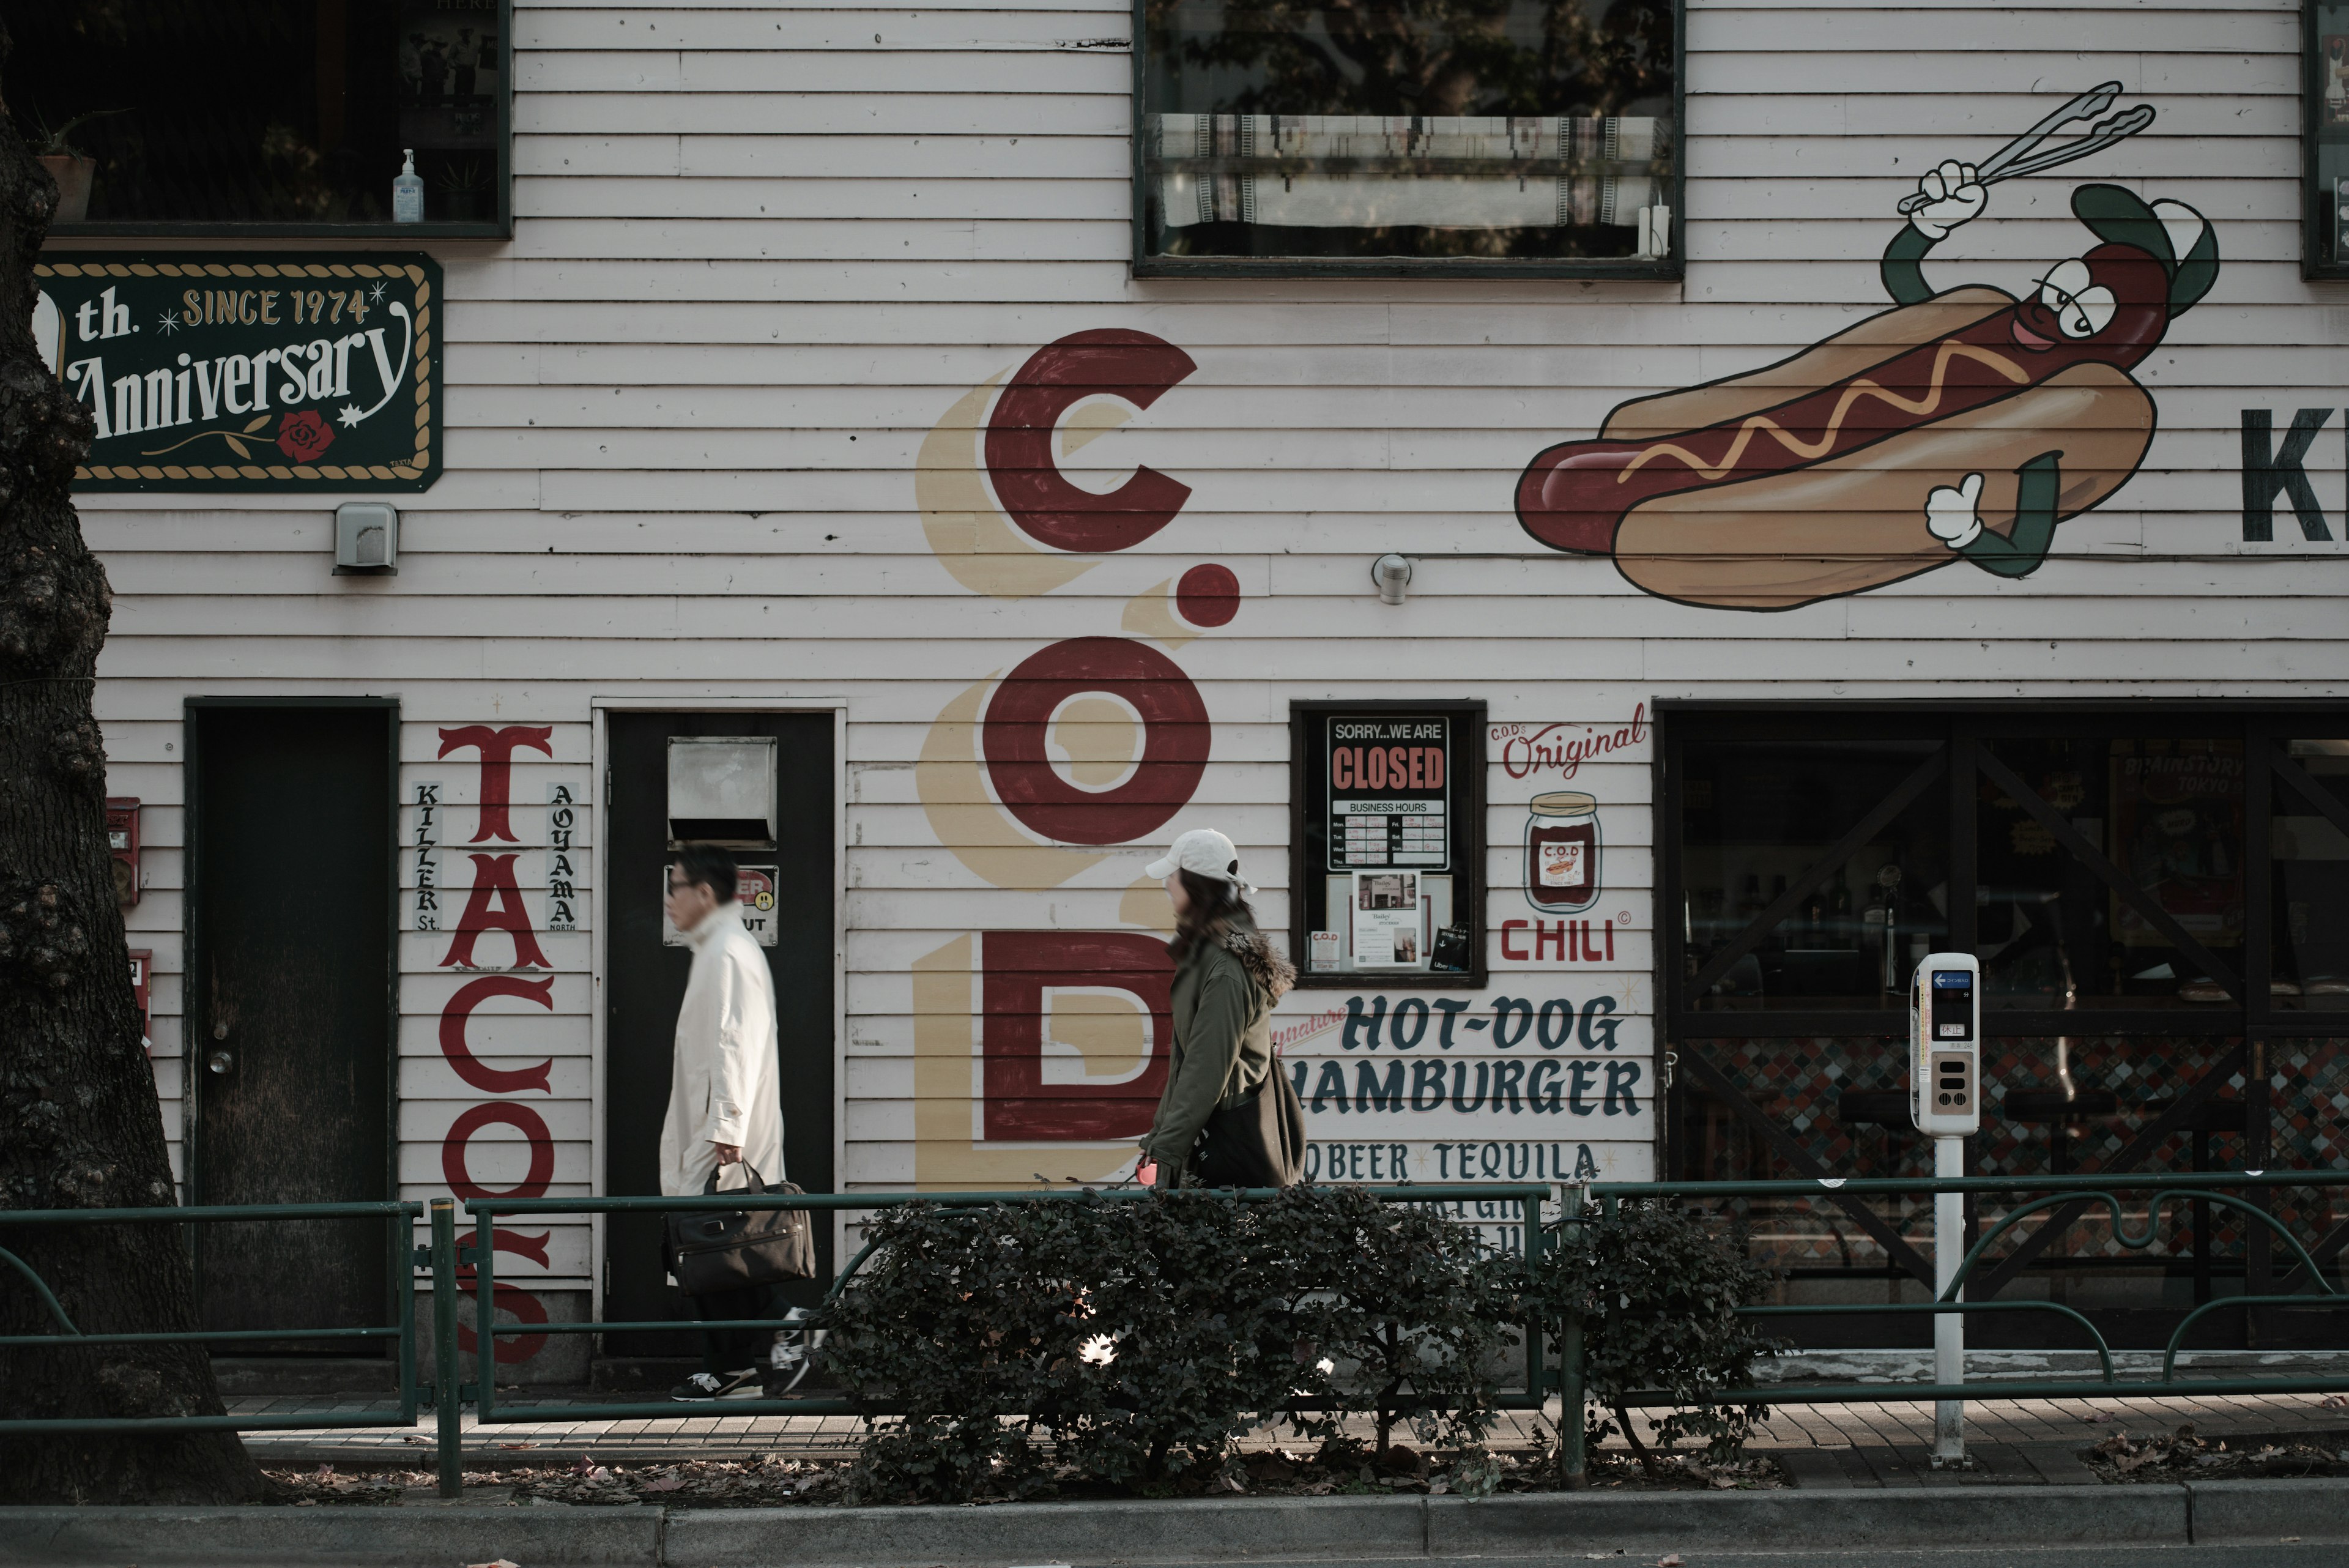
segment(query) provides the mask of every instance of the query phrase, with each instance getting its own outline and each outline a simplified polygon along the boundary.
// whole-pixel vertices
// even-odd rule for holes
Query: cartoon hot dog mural
[[[1544,451],[1520,477],[1516,505],[1523,526],[1558,551],[1612,555],[1625,577],[1651,593],[1695,606],[1776,610],[1891,583],[1962,558],[1996,576],[2024,576],[2043,562],[2058,524],[2104,501],[2136,472],[2156,429],[2152,400],[2128,372],[2161,341],[2168,322],[2206,294],[2219,271],[2215,238],[2200,214],[2175,201],[2148,202],[2117,185],[2085,185],[2073,192],[2072,210],[2102,243],[2053,268],[2023,300],[1986,286],[1933,293],[1920,265],[1935,244],[1986,207],[1988,182],[2079,154],[2064,150],[2004,171],[1947,161],[1925,176],[1882,260],[1881,277],[1898,306],[1795,356],[1747,375],[1619,405],[1596,438]],[[2152,118],[2141,108],[2126,118],[2125,135]]]

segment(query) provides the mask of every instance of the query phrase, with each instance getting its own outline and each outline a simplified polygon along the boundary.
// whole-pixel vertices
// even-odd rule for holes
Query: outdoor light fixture
[[[1371,565],[1371,577],[1382,602],[1391,605],[1402,605],[1414,571],[1413,561],[1402,555],[1391,552],[1381,556]]]
[[[386,503],[346,503],[336,508],[335,537],[335,575],[397,575],[397,537],[398,515],[397,508]]]

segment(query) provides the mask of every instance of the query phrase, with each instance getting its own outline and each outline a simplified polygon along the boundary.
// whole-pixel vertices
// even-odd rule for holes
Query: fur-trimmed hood
[[[1224,949],[1237,958],[1276,1003],[1293,987],[1297,976],[1293,965],[1252,925],[1226,922],[1213,937]]]

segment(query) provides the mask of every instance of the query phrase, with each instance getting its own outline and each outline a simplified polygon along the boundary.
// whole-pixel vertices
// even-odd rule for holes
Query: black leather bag
[[[810,1214],[802,1210],[670,1211],[665,1218],[665,1238],[671,1272],[686,1293],[698,1295],[814,1276],[816,1268]],[[746,1191],[802,1196],[802,1189],[789,1182],[769,1184],[747,1163],[742,1168],[750,1180]],[[705,1195],[717,1195],[718,1169],[705,1182]]]
[[[1236,1104],[1215,1110],[1208,1117],[1192,1160],[1193,1176],[1207,1187],[1278,1188],[1297,1184],[1302,1178],[1306,1143],[1303,1109],[1296,1090],[1276,1055],[1263,1083]]]

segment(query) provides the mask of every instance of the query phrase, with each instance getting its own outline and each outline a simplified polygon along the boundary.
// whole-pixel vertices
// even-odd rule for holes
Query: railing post
[[[1538,1193],[1526,1195],[1522,1201],[1524,1219],[1524,1254],[1528,1296],[1539,1291],[1545,1243],[1541,1197]],[[1527,1395],[1538,1405],[1544,1392],[1544,1350],[1541,1333],[1542,1317],[1537,1305],[1526,1314]]]
[[[440,1197],[430,1201],[437,1447],[439,1493],[446,1501],[461,1497],[461,1377],[458,1336],[458,1293],[454,1199]]]
[[[1560,1483],[1564,1490],[1578,1490],[1588,1487],[1587,1429],[1584,1410],[1586,1400],[1585,1324],[1582,1314],[1569,1307],[1560,1322],[1558,1339],[1560,1364],[1560,1414],[1558,1422]],[[1558,1245],[1579,1251],[1584,1245],[1584,1216],[1588,1189],[1576,1185],[1560,1189],[1561,1229]]]
[[[486,1209],[476,1213],[472,1266],[476,1340],[474,1355],[476,1425],[486,1426],[493,1421],[494,1382],[497,1361],[497,1341],[495,1332],[494,1216]]]
[[[398,1372],[403,1424],[413,1426],[419,1407],[419,1393],[415,1286],[417,1265],[414,1220],[419,1210],[411,1204],[394,1216],[391,1226],[391,1260],[398,1286]]]
[[[1561,1360],[1559,1430],[1561,1484],[1566,1490],[1580,1490],[1588,1486],[1585,1414],[1584,1321],[1581,1313],[1568,1310],[1560,1324],[1559,1344]]]
[[[1962,1299],[1962,1293],[1953,1290],[1964,1248],[1964,1195],[1959,1190],[1936,1190],[1935,1199],[1935,1298]],[[1934,1314],[1934,1380],[1945,1386],[1963,1384],[1965,1377],[1965,1321],[1962,1313],[1946,1312]],[[1942,1399],[1936,1402],[1934,1442],[1930,1462],[1935,1469],[1965,1467],[1966,1454],[1963,1400]],[[1950,1181],[1965,1174],[1964,1138],[1938,1136],[1934,1140],[1937,1180]]]

